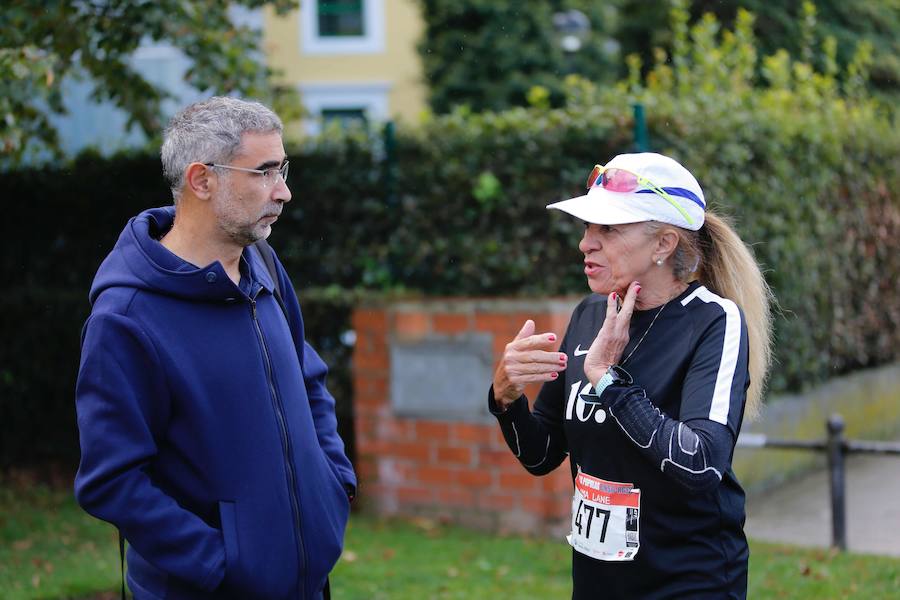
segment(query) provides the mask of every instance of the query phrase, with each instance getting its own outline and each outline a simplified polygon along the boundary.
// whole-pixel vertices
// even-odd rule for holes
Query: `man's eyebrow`
[[[275,161],[273,160],[265,162],[254,168],[257,170],[266,170],[274,168],[279,168],[285,163],[286,158],[279,161]]]

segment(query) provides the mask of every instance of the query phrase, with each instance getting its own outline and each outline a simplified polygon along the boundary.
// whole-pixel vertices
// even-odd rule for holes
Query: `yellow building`
[[[280,17],[270,10],[265,13],[263,44],[269,65],[281,71],[284,82],[296,86],[311,118],[305,124],[306,131],[313,134],[320,129],[321,119],[337,118],[343,120],[361,119],[376,123],[391,119],[416,120],[427,104],[421,64],[416,47],[423,33],[424,26],[416,0],[299,0],[299,9]]]

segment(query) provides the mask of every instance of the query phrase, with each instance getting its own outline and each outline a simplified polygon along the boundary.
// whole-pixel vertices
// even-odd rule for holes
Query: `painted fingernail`
[[[641,286],[639,285],[637,286],[636,287],[636,294],[638,294],[640,292],[641,288]]]
[[[618,294],[615,292],[613,292],[612,295],[614,301],[617,301],[618,299]]]
[[[552,372],[550,375],[551,379],[554,379],[558,378],[558,373],[556,372]]]
[[[550,342],[556,341],[556,337],[554,334],[550,334],[548,338]]]
[[[560,354],[559,356],[559,360],[562,362],[566,362],[567,358],[567,355],[565,354]]]

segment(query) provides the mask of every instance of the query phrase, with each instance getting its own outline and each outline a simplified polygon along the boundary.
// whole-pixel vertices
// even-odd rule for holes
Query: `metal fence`
[[[900,443],[856,440],[848,440],[844,438],[845,423],[842,415],[834,414],[826,421],[826,438],[822,440],[805,440],[773,439],[764,434],[743,433],[738,437],[737,446],[741,447],[817,451],[821,451],[827,454],[830,485],[832,533],[832,547],[846,551],[846,529],[845,460],[847,455],[853,453],[892,455],[900,456]]]

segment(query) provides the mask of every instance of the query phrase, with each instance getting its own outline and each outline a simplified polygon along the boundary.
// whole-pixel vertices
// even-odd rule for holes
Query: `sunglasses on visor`
[[[621,168],[609,168],[596,164],[587,178],[587,186],[589,190],[596,185],[608,191],[619,193],[645,192],[649,191],[656,194],[664,199],[675,208],[685,219],[688,223],[693,225],[694,221],[683,207],[664,189],[654,184],[645,177]],[[686,193],[690,194],[689,199],[703,206],[698,198],[684,190]]]

